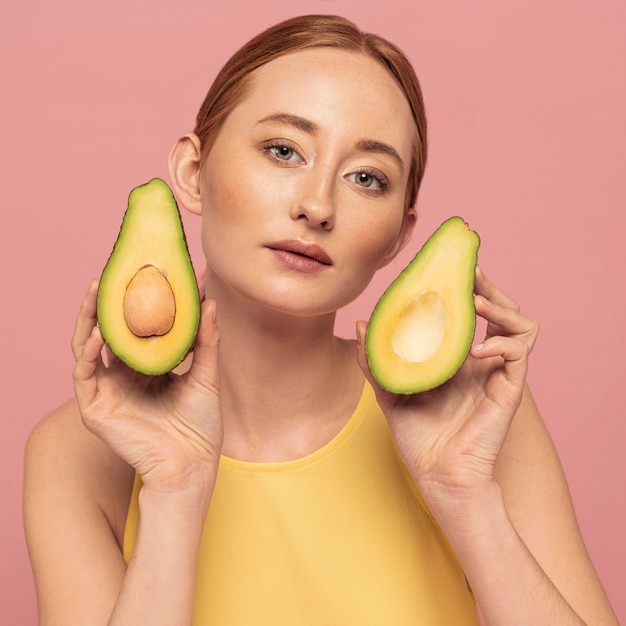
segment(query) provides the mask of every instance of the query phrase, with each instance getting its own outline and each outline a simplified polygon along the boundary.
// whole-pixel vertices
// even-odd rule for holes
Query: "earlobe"
[[[200,166],[200,141],[195,134],[190,133],[180,137],[175,143],[170,152],[168,162],[170,178],[175,196],[186,209],[195,214],[201,214],[201,198],[199,182]]]
[[[399,253],[410,241],[417,221],[417,213],[415,208],[411,208],[406,211],[396,242],[382,260],[379,269],[385,266],[393,260]]]

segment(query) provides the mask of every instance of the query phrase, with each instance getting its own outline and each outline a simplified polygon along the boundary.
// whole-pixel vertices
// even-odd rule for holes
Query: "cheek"
[[[368,229],[359,230],[349,248],[350,256],[347,260],[351,267],[345,278],[343,286],[347,298],[346,303],[355,299],[367,288],[378,269],[383,265],[388,254],[395,246],[397,240],[399,228],[377,224]]]
[[[268,183],[268,177],[262,173],[254,163],[247,164],[235,155],[226,154],[223,158],[213,165],[211,161],[207,162],[202,190],[203,196],[206,200],[203,204],[203,212],[206,211],[208,220],[224,226],[229,225],[241,225],[243,220],[250,221],[266,212],[269,207],[276,203],[276,191],[274,186]]]
[[[233,225],[240,224],[245,218],[245,212],[250,206],[246,199],[247,195],[245,191],[246,186],[236,184],[232,175],[222,174],[220,169],[213,170],[210,176],[206,176],[202,188],[202,236],[205,255],[215,246],[219,247],[221,243],[227,244],[227,239],[231,239],[230,246],[234,243],[229,235],[229,230]]]
[[[388,223],[375,222],[361,232],[355,243],[356,253],[364,270],[371,271],[372,274],[382,265],[388,260],[389,256],[396,248],[400,234],[401,226],[401,217],[396,220],[387,222]]]
[[[215,185],[208,180],[203,190],[202,217],[202,246],[205,258],[210,265],[215,265],[215,261],[223,257],[224,252],[236,246],[236,242],[230,230],[233,223],[238,223],[241,219],[239,213],[240,199],[235,189],[222,185]]]

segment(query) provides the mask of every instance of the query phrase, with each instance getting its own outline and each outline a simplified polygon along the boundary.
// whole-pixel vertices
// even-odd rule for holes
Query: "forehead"
[[[409,104],[402,90],[388,69],[376,60],[362,53],[328,47],[308,49],[288,54],[273,60],[254,71],[245,97],[236,108],[240,114],[259,119],[278,111],[292,113],[311,120],[323,129],[355,133],[375,139],[392,143],[406,154],[410,154],[412,139],[416,131]]]

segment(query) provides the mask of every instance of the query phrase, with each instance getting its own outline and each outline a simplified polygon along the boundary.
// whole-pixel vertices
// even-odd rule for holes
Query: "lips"
[[[316,262],[323,265],[332,265],[332,261],[325,251],[318,244],[304,242],[299,240],[287,240],[283,241],[275,242],[266,245],[266,247],[276,252],[291,255],[296,255],[308,260]]]

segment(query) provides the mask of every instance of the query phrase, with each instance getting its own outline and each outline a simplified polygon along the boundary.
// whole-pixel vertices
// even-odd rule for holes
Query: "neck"
[[[350,416],[361,390],[363,379],[356,360],[354,344],[334,336],[335,313],[312,318],[291,316],[224,296],[217,290],[207,292],[217,300],[217,317],[220,334],[220,389],[225,432],[224,453],[228,456],[251,460],[285,460],[302,456],[320,447],[336,434]]]

